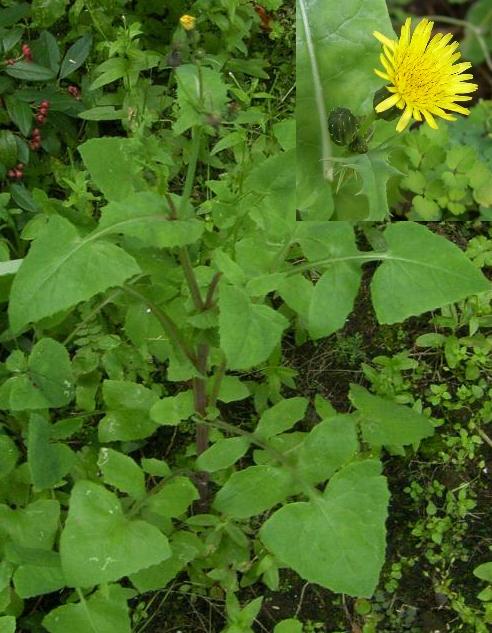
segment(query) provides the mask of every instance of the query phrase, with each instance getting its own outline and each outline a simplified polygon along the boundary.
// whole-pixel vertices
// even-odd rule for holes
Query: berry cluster
[[[16,63],[16,59],[12,58],[9,58],[5,60],[5,64],[8,65],[14,65]]]
[[[20,180],[23,178],[24,172],[23,173],[24,168],[24,164],[22,163],[18,163],[15,168],[11,169],[7,172],[8,177],[11,179],[16,180]]]
[[[81,96],[80,90],[77,86],[73,85],[69,85],[71,86],[68,86],[67,90],[70,95],[77,100],[80,100]]]
[[[47,118],[50,104],[48,100],[42,100],[38,108],[38,111],[35,117],[37,123],[41,125],[43,125],[45,122]]]
[[[41,133],[39,129],[40,128],[34,128],[32,131],[31,136],[31,140],[29,144],[31,150],[35,151],[39,149],[41,145]]]
[[[28,62],[32,62],[32,52],[28,44],[23,44],[22,47],[22,52],[24,59],[24,61]]]

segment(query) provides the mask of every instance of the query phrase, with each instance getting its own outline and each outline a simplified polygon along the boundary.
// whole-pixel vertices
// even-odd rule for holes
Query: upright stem
[[[208,447],[208,428],[201,420],[205,420],[207,413],[207,402],[206,383],[207,363],[209,350],[208,345],[202,343],[198,344],[197,363],[201,376],[193,378],[194,407],[200,421],[197,421],[196,432],[196,443],[197,455],[203,454]],[[209,477],[207,472],[199,472],[197,478],[197,484],[200,495],[199,506],[201,512],[205,512],[208,510],[209,492],[208,487]]]
[[[193,301],[195,307],[197,311],[202,311],[204,308],[204,304],[196,276],[194,272],[188,250],[185,246],[179,249],[179,258]]]
[[[192,128],[192,145],[191,154],[189,159],[186,177],[182,195],[181,205],[180,210],[183,211],[190,198],[195,178],[198,160],[202,132],[201,127],[196,126]]]

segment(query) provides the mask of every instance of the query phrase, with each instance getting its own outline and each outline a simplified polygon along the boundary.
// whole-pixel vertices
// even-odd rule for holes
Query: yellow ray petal
[[[446,105],[442,107],[444,107],[448,110],[466,115],[470,115],[470,110],[459,105],[457,104],[449,103]]]
[[[413,109],[412,107],[407,105],[407,106],[403,114],[399,120],[395,130],[398,132],[402,132],[407,126],[412,116]]]
[[[442,109],[439,107],[434,105],[429,108],[429,110],[431,113],[436,115],[446,120],[451,121],[455,121],[456,119],[457,118],[447,113]]]
[[[434,118],[431,113],[426,110],[423,110],[422,112],[426,121],[430,127],[434,129],[438,129],[438,126]]]
[[[373,34],[374,37],[379,40],[382,44],[386,45],[389,49],[393,51],[396,47],[396,43],[381,33],[377,31],[374,31]]]
[[[394,94],[389,97],[381,102],[375,107],[375,111],[379,113],[389,109],[390,108],[394,106],[398,102],[400,98],[398,94]]]
[[[390,81],[390,77],[385,73],[384,73],[377,69],[374,69],[375,74],[381,78],[385,80]]]

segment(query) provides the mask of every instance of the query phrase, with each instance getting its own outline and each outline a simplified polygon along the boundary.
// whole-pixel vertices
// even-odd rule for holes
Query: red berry
[[[46,116],[42,114],[37,114],[35,118],[37,122],[38,123],[42,125],[45,122]]]
[[[40,107],[39,109],[39,113],[43,115],[43,116],[47,116],[48,112],[48,108],[46,107]]]
[[[31,150],[35,151],[39,149],[40,147],[40,142],[38,141],[31,141],[29,144]]]
[[[76,99],[80,99],[80,91],[78,87],[74,85],[70,85],[67,90],[70,95],[72,96]]]
[[[50,105],[50,102],[47,100],[42,100],[40,103],[40,108],[44,108],[48,109]]]
[[[32,137],[36,137],[41,135],[39,128],[34,128],[32,131]]]
[[[16,173],[15,170],[11,169],[7,172],[8,177],[10,178],[14,178],[16,177]]]
[[[16,169],[15,171],[14,169],[15,174],[15,178],[19,180],[20,178],[21,180],[23,176],[23,172],[20,170]]]

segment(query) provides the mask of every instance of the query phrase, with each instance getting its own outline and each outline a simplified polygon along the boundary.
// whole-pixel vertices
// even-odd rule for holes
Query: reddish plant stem
[[[221,277],[223,273],[219,272],[216,272],[213,277],[210,283],[207,293],[203,309],[204,311],[209,309],[213,307],[214,303],[214,295]]]

